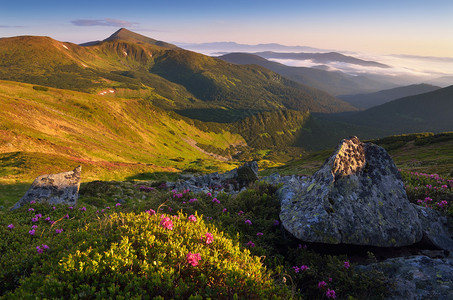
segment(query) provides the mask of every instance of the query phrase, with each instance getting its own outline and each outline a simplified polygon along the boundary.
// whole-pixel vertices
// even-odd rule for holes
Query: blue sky
[[[274,42],[289,45],[300,45],[328,49],[372,52],[377,53],[395,53],[434,56],[446,56],[453,57],[453,1],[449,0],[380,0],[376,1],[336,0],[299,1],[285,0],[242,0],[218,1],[214,0],[170,1],[103,0],[53,1],[46,0],[36,1],[22,1],[0,0],[0,37],[23,35],[42,35],[49,36],[58,40],[78,43],[106,38],[120,27],[124,27],[150,37],[170,42],[199,42],[232,41],[251,44]]]

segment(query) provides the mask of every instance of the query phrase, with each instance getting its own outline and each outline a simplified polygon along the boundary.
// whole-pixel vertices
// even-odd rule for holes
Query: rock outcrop
[[[393,247],[409,245],[420,241],[422,237],[422,230],[417,210],[408,200],[401,176],[391,158],[383,148],[371,143],[362,143],[356,136],[342,141],[320,169],[307,181],[296,180],[291,184],[285,184],[279,192],[281,203],[281,211],[280,216],[283,226],[292,234],[303,241],[336,244],[340,243],[384,247]]]
[[[45,202],[51,204],[59,204],[76,205],[81,179],[81,165],[72,171],[57,174],[41,175],[35,179],[30,188],[22,198],[14,205],[12,209],[17,209],[32,201],[41,202]]]
[[[406,299],[410,300],[433,299],[453,299],[453,258],[451,257],[444,259],[434,259],[424,256],[414,256],[410,257],[391,258],[381,262],[359,267],[359,269],[366,270],[374,270],[385,273],[388,278],[390,290],[390,294],[384,299],[393,300]]]
[[[411,204],[416,208],[420,222],[422,227],[423,237],[422,242],[431,246],[441,249],[446,250],[453,253],[453,241],[451,237],[453,236],[448,229],[448,221],[446,216],[442,216],[439,212],[427,207],[417,206],[419,205]]]
[[[226,192],[231,194],[238,193],[239,191],[258,179],[258,165],[256,161],[248,162],[242,166],[222,174],[217,173],[217,172],[200,176],[192,176],[188,177],[185,175],[181,176],[180,180],[176,182],[167,182],[167,187],[176,189],[177,190],[189,190],[195,193],[208,192],[213,189]]]

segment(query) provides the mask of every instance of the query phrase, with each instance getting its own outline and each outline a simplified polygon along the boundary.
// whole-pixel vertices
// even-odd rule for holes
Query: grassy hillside
[[[69,43],[64,43],[45,37],[20,37],[0,39],[0,79],[17,81],[85,92],[96,93],[113,87],[115,95],[119,89],[138,94],[142,98],[148,98],[161,108],[177,110],[194,109],[227,109],[235,116],[239,115],[235,111],[248,110],[260,111],[286,109],[293,109],[302,111],[331,112],[354,110],[352,106],[323,92],[286,79],[273,72],[258,66],[239,66],[227,63],[221,60],[184,50],[170,44],[159,42],[126,30],[121,30],[105,41],[95,45],[84,47]],[[201,117],[209,118],[209,113],[202,112]]]
[[[383,147],[388,151],[398,168],[408,172],[414,172],[431,174],[436,173],[444,177],[449,178],[453,178],[453,132],[435,134],[433,133],[425,133],[409,134],[390,136],[369,141]],[[319,169],[328,157],[332,154],[333,148],[310,153],[301,159],[293,161],[282,166],[263,171],[261,175],[267,175],[276,172],[284,175],[289,174],[305,174],[310,175]],[[342,140],[338,138],[337,143]]]
[[[41,157],[44,155],[56,158],[41,161],[43,166],[61,165],[90,164],[98,165],[114,163],[111,168],[115,168],[115,163],[127,165],[140,164],[137,169],[152,169],[164,171],[166,167],[173,171],[177,168],[202,167],[199,161],[205,161],[205,166],[228,168],[220,157],[214,156],[197,147],[197,143],[213,145],[218,148],[225,149],[231,146],[246,144],[239,135],[220,130],[214,132],[200,129],[182,119],[176,119],[143,99],[127,99],[105,96],[100,96],[70,91],[39,87],[27,84],[4,81],[0,81],[0,151],[4,168],[2,176],[12,179],[22,177],[13,171],[20,160],[29,163],[31,156]],[[26,174],[34,177],[40,174]],[[43,168],[33,168],[34,172]],[[22,153],[28,153],[25,158]],[[21,168],[22,172],[28,168]]]

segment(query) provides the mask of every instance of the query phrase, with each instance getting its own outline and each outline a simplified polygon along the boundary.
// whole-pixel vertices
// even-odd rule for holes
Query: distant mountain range
[[[376,106],[401,98],[425,93],[433,91],[440,89],[440,87],[427,84],[415,84],[417,85],[412,85],[385,90],[373,93],[366,94],[346,95],[342,95],[337,97],[341,99],[360,109],[367,109]]]
[[[269,51],[254,53],[257,55],[267,59],[281,59],[304,60],[311,60],[314,62],[322,64],[333,62],[339,62],[357,65],[371,67],[385,68],[389,68],[389,66],[384,64],[373,61],[368,61],[349,56],[344,55],[337,52],[319,53],[281,53]]]
[[[365,76],[355,76],[337,71],[336,72],[328,71],[316,68],[298,67],[292,67],[279,63],[268,60],[256,54],[244,53],[230,53],[219,57],[220,59],[237,64],[252,64],[259,65],[297,82],[323,90],[333,95],[349,94],[354,93],[372,92],[397,86],[387,81],[370,79]]]
[[[266,51],[289,52],[327,52],[323,50],[316,48],[304,46],[288,46],[275,43],[257,44],[258,45],[241,44],[233,42],[223,42],[201,43],[196,44],[192,43],[176,43],[175,44],[185,49],[196,51],[210,51],[211,53],[220,52],[228,53],[229,52],[253,52]]]

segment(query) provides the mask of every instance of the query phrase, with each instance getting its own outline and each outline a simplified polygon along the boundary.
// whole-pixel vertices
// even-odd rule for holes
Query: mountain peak
[[[172,44],[161,41],[156,40],[137,33],[136,33],[125,28],[121,28],[111,35],[111,36],[104,40],[104,42],[111,41],[124,41],[149,44],[171,49],[178,49],[178,47]]]

